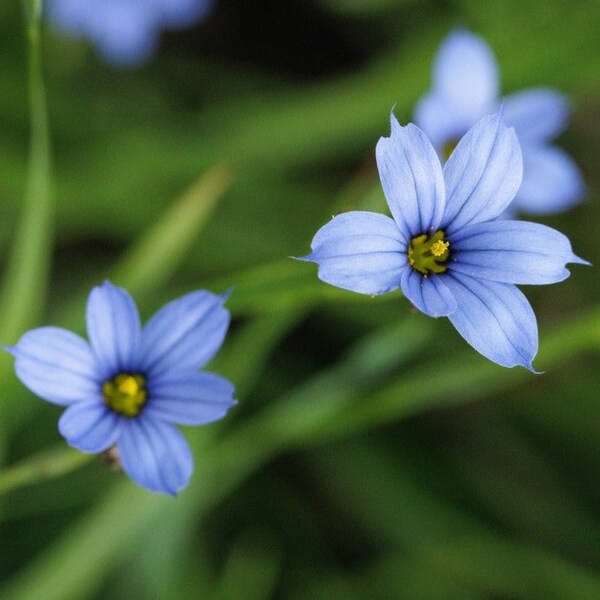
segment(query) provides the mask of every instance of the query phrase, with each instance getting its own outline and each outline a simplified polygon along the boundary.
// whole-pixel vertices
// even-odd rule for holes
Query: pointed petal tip
[[[505,117],[505,102],[504,98],[503,98],[497,112],[492,114],[487,117],[497,121],[497,127],[499,130],[502,126],[508,131],[513,133],[517,137],[516,133],[515,128],[512,124],[507,124]]]
[[[93,287],[99,288],[118,289],[118,286],[116,286],[109,280],[108,279],[104,279],[101,284],[99,284]]]
[[[396,102],[395,102],[390,110],[390,125],[393,131],[394,125],[400,126],[400,125],[394,113],[394,111],[396,106]]]
[[[304,256],[301,257],[289,256],[290,259],[303,262],[316,262],[314,258],[314,254],[312,252],[311,254]]]
[[[156,494],[160,494],[171,498],[178,499],[181,493],[188,487],[191,475],[183,482],[179,485],[174,486],[170,486],[169,482],[162,480],[159,482],[148,482],[150,481],[143,482],[137,480],[126,472],[123,471],[125,475],[129,477],[134,484],[144,489]]]
[[[522,349],[517,355],[523,360],[515,362],[512,364],[501,365],[511,368],[516,367],[522,367],[526,369],[530,372],[535,375],[540,375],[544,373],[536,369],[533,365],[533,361],[537,354],[537,346],[535,350],[532,355],[528,353]]]
[[[132,479],[133,483],[153,493],[159,494],[170,497],[176,499],[178,498],[180,493],[189,485],[189,481],[180,487],[176,488],[171,488],[164,486],[158,486],[143,484],[136,481]]]
[[[574,254],[573,254],[572,258],[567,262],[574,264],[578,264],[592,267],[593,265],[592,263]]]
[[[170,497],[174,499],[178,499],[179,495],[182,491],[186,489],[189,483],[189,480],[185,482],[185,483],[178,487],[172,487],[174,488],[167,487],[154,489],[146,488],[155,493],[159,493]]]
[[[414,130],[424,133],[422,129],[413,122],[407,122],[406,125],[402,125],[398,118],[396,116],[394,112],[396,106],[395,102],[390,112],[390,126],[391,132],[389,137],[393,137],[394,133],[400,133],[405,130],[409,131]],[[385,136],[381,136],[380,141],[383,139],[389,139]]]
[[[533,367],[532,361],[529,362],[529,363],[521,365],[524,367],[533,374],[536,375],[540,375],[544,374],[544,371],[539,371]]]
[[[231,286],[231,287],[220,295],[219,298],[220,299],[222,304],[224,304],[229,298],[234,291],[235,290],[235,286]]]
[[[18,350],[16,346],[2,345],[0,345],[0,350],[3,350],[15,357],[17,356]]]
[[[487,119],[490,123],[495,122],[497,127],[503,126],[509,130],[514,129],[512,126],[508,126],[505,121],[504,110],[505,112],[505,103],[503,99],[497,111],[486,116],[482,119]]]

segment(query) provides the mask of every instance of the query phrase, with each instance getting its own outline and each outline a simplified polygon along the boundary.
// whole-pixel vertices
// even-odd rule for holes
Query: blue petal
[[[99,397],[100,391],[99,378],[95,360],[86,341],[70,331],[55,327],[43,327],[25,333],[14,347],[5,348],[16,357],[15,366],[16,374],[23,384],[41,398],[58,405],[67,405],[76,401]]]
[[[104,379],[108,379],[120,372],[132,372],[138,369],[141,335],[140,318],[135,303],[126,291],[113,285],[106,280],[102,285],[93,288],[88,298],[86,315],[87,329],[93,353],[97,360]]]
[[[86,401],[74,403],[64,412],[59,421],[59,431],[70,445],[85,452],[95,453],[103,451],[112,446],[117,440],[121,431],[123,419],[109,409],[101,402]]]
[[[403,274],[402,281],[402,290],[405,296],[422,312],[433,317],[446,316],[455,311],[457,307],[456,301],[452,293],[444,283],[446,275],[434,274],[426,278],[420,273],[411,268],[406,268]]]
[[[168,303],[157,312],[153,316],[144,327],[142,339],[142,357],[141,362],[142,370],[155,377],[173,370],[178,371],[195,370],[204,366],[215,354],[221,346],[228,328],[230,319],[229,311],[222,306],[225,298],[206,291],[195,291]]]
[[[173,28],[181,28],[188,27],[200,20],[209,12],[213,5],[214,0],[168,0],[167,2],[163,2],[160,8],[160,18],[164,25]]]
[[[522,177],[522,162],[521,151],[515,132],[504,125],[500,113],[482,119],[463,137],[445,165],[444,174],[448,193],[443,227],[448,235],[467,225],[497,218],[513,199],[521,183]]]
[[[148,27],[142,27],[130,21],[113,22],[110,27],[106,27],[95,39],[95,44],[100,55],[107,63],[119,67],[133,67],[141,64],[148,60],[157,49],[159,38],[159,32],[154,26]]]
[[[554,146],[543,146],[541,147],[525,147],[523,154],[523,182],[513,202],[511,207],[530,214],[539,215],[553,214],[567,210],[581,201],[585,192],[585,185],[578,167],[569,155],[561,149]]]
[[[433,88],[438,95],[445,99],[448,105],[448,110],[460,114],[463,119],[468,119],[467,127],[471,126],[482,116],[496,109],[499,80],[495,58],[489,46],[479,37],[467,31],[457,30],[448,35],[439,49],[434,67]]]
[[[174,495],[186,486],[193,471],[193,459],[189,446],[179,431],[171,424],[146,418],[130,419],[125,423],[118,444],[123,469],[128,476],[139,485],[151,491]]]
[[[319,230],[312,241],[313,253],[301,260],[313,261],[319,264],[319,277],[322,281],[341,288],[360,293],[374,295],[382,294],[398,288],[402,271],[407,263],[406,244],[394,220],[386,216],[370,212],[354,211],[336,216]]]
[[[132,66],[145,60],[155,48],[160,24],[160,8],[156,4],[129,0],[105,0],[101,2],[86,0],[53,0],[48,7],[49,16],[57,28],[70,35],[88,37],[108,62],[122,66]]]
[[[213,4],[212,0],[163,0],[159,1],[141,0],[53,0],[47,3],[47,11],[55,27],[70,35],[89,38],[96,46],[107,61],[119,66],[133,66],[148,58],[155,48],[160,28],[177,28],[188,27],[204,17]]]
[[[549,284],[565,280],[570,274],[564,264],[569,263],[589,264],[575,255],[574,255],[568,238],[559,232],[547,226],[528,222],[503,220],[482,223],[467,227],[450,239],[452,254],[451,271],[487,280],[518,284]]]
[[[507,125],[514,128],[522,145],[534,144],[548,141],[564,131],[569,114],[569,105],[566,97],[554,90],[545,88],[538,88],[523,91],[506,97],[504,101],[504,117]]]
[[[46,3],[44,8],[53,25],[58,29],[73,36],[79,36],[86,35],[89,25],[94,16],[98,17],[98,13],[90,3],[80,0],[53,0]]]
[[[532,362],[538,350],[538,336],[536,319],[530,304],[518,288],[511,284],[485,281],[454,273],[445,281],[457,300],[458,308],[448,318],[463,338],[480,353],[491,361],[506,367],[521,365],[535,373]]]
[[[454,110],[446,98],[435,92],[422,97],[415,108],[414,119],[415,124],[426,133],[437,152],[444,159],[444,146],[459,140],[480,117],[486,115],[485,111],[478,115],[466,114],[460,110]]]
[[[402,128],[392,113],[391,118],[391,136],[379,138],[376,148],[376,159],[382,185],[390,210],[405,239],[409,240],[416,235],[436,230],[444,213],[445,191],[442,171],[438,156],[426,135],[417,127],[412,124]]]
[[[150,381],[148,390],[149,396],[148,404],[144,408],[144,415],[174,423],[184,425],[201,425],[221,419],[235,403],[233,399],[234,387],[227,379],[211,373],[189,373],[178,375],[166,376]]]

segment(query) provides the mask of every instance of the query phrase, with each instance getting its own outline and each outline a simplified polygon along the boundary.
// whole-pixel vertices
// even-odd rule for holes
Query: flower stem
[[[24,330],[35,322],[42,307],[46,289],[51,251],[51,195],[50,191],[51,153],[47,110],[42,70],[41,41],[41,26],[42,0],[26,0],[25,5],[28,58],[29,105],[31,126],[30,135],[30,148],[28,174],[22,217],[17,229],[12,250],[7,267],[5,283],[0,303],[2,318],[0,325],[0,338],[3,343],[12,343]]]
[[[71,448],[66,448],[62,445],[48,451],[44,451],[27,459],[16,465],[0,471],[0,495],[4,494],[18,488],[39,483],[62,475],[74,470],[91,460],[95,455],[80,452]]]

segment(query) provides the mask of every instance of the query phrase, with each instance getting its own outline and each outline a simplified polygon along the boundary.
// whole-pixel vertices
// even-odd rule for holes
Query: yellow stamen
[[[139,374],[120,373],[110,380],[105,382],[102,387],[102,391],[105,402],[110,409],[119,414],[130,417],[137,416],[141,411],[147,400],[147,395],[145,386],[146,382],[144,377]]]
[[[140,386],[134,377],[130,375],[126,375],[117,385],[118,389],[121,393],[125,395],[130,396],[137,394],[140,388]]]
[[[438,240],[432,244],[430,249],[432,254],[436,257],[440,257],[446,252],[449,247],[449,241],[444,241]]]

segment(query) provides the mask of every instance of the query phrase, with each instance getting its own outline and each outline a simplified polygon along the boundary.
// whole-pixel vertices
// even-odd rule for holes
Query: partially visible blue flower
[[[193,470],[193,460],[188,444],[174,425],[203,425],[222,418],[233,404],[234,386],[221,376],[197,370],[207,364],[222,345],[230,321],[229,312],[222,306],[225,298],[205,291],[192,292],[165,305],[142,328],[136,304],[126,291],[106,282],[92,290],[88,298],[86,316],[89,343],[70,331],[55,327],[43,327],[26,332],[14,347],[6,348],[16,357],[15,368],[18,378],[33,392],[47,401],[67,408],[60,418],[59,429],[70,445],[85,452],[99,453],[116,445],[123,469],[132,480],[149,490],[173,495],[186,486]]]
[[[523,157],[523,182],[508,212],[522,211],[532,214],[550,214],[566,210],[581,201],[585,188],[579,169],[567,153],[549,142],[565,129],[569,113],[567,98],[555,90],[544,88],[534,88],[507,96],[503,101],[505,122],[514,128],[521,144]],[[467,31],[459,30],[450,34],[443,42],[436,57],[433,73],[433,89],[418,102],[415,112],[415,122],[429,137],[440,156],[446,159],[454,144],[482,117],[497,111],[499,106],[499,78],[495,58],[490,48],[482,39]]]
[[[312,242],[312,254],[302,259],[319,263],[319,279],[338,287],[363,294],[378,295],[401,288],[405,296],[422,312],[433,317],[446,316],[469,344],[490,360],[507,367],[521,365],[533,371],[532,361],[537,352],[538,338],[536,319],[530,304],[515,284],[547,284],[561,281],[569,276],[565,263],[587,263],[573,254],[569,240],[556,230],[535,223],[497,219],[512,200],[520,185],[522,176],[521,152],[514,129],[505,127],[500,114],[482,118],[460,141],[443,168],[434,148],[422,130],[411,124],[403,127],[391,116],[391,136],[380,138],[376,148],[376,158],[382,185],[392,216],[360,211],[345,213],[335,217],[318,231]]]
[[[200,21],[211,9],[214,0],[48,0],[46,4],[49,17],[56,28],[70,36],[87,38],[106,62],[119,66],[132,66],[142,63],[150,57],[157,47],[161,30],[186,28]]]

